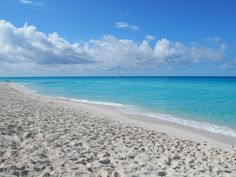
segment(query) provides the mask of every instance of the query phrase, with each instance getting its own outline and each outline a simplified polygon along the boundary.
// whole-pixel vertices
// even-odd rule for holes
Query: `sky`
[[[0,77],[11,76],[115,76],[120,75],[131,76],[236,76],[236,4],[236,0],[135,0],[21,0],[0,0]]]

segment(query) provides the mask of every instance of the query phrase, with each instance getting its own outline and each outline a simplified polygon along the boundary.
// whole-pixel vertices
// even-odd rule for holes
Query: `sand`
[[[167,132],[163,133],[164,128],[160,131],[156,128],[135,120],[127,118],[105,107],[76,103],[40,96],[36,96],[23,93],[6,83],[0,83],[0,176],[40,176],[44,177],[49,176],[89,176],[93,177],[106,176],[122,177],[149,176],[236,176],[236,151],[225,146],[219,146],[215,141],[201,135],[195,136],[195,132],[189,132],[188,139],[178,133],[175,127],[169,127]]]

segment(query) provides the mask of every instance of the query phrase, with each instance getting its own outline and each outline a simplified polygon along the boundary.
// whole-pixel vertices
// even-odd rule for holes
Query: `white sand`
[[[0,176],[95,176],[187,176],[236,176],[236,151],[230,148],[229,144],[235,143],[235,139],[228,137],[224,137],[161,121],[146,120],[146,118],[138,117],[132,119],[109,107],[93,105],[30,95],[21,92],[4,83],[0,85]]]

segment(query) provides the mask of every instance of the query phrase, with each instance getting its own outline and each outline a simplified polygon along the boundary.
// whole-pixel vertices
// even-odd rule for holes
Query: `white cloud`
[[[44,4],[40,2],[35,2],[31,0],[20,0],[21,5],[22,4],[31,5],[36,5],[40,6]]]
[[[151,41],[155,40],[156,39],[155,36],[151,35],[146,35],[145,38],[146,40]]]
[[[61,70],[71,70],[68,68],[74,68],[74,70],[98,70],[102,71],[109,70],[114,70],[117,68],[129,69],[134,70],[140,68],[167,66],[172,66],[192,64],[207,60],[211,62],[222,59],[225,51],[220,45],[218,48],[210,48],[187,46],[179,42],[173,42],[166,39],[161,39],[157,40],[155,45],[151,46],[149,42],[154,37],[146,37],[146,39],[140,42],[136,42],[128,39],[120,39],[112,35],[108,35],[96,40],[92,39],[86,42],[80,43],[79,42],[71,43],[67,40],[61,37],[56,33],[48,34],[48,35],[41,32],[34,26],[26,24],[22,27],[18,28],[6,21],[0,19],[0,62],[1,66],[26,69],[30,67],[34,68],[45,67],[51,68],[49,67],[61,68]]]
[[[227,69],[232,67],[232,65],[228,63],[224,62],[225,63],[221,64],[219,68],[223,70]]]
[[[233,60],[228,62],[225,62],[223,63],[218,67],[223,70],[231,69],[236,67],[236,59]]]
[[[0,53],[1,60],[8,62],[12,62],[16,63],[21,62],[43,64],[56,64],[79,63],[86,63],[90,61],[83,53],[81,47],[80,49],[79,44],[70,44],[69,42],[62,38],[56,33],[54,33],[47,35],[41,32],[37,31],[36,27],[32,26],[28,26],[26,23],[22,28],[17,28],[8,22],[4,21],[5,20],[0,20],[0,46],[2,49]]]
[[[160,60],[170,63],[187,63],[191,62],[196,63],[200,62],[201,60],[205,60],[216,61],[222,58],[223,58],[224,51],[220,49],[206,48],[202,48],[191,46],[186,46],[179,42],[172,42],[166,39],[162,39],[158,41],[157,41],[156,45],[154,49],[155,56]]]
[[[220,42],[221,42],[221,38],[216,36],[214,37],[210,37],[206,38],[206,41],[213,42],[217,42],[215,43]]]
[[[139,27],[135,25],[131,25],[126,22],[116,22],[115,25],[116,28],[129,29],[133,30],[134,31],[138,31],[139,29]]]
[[[226,43],[222,43],[221,45],[220,43],[220,49],[223,50],[227,50],[228,49],[228,45]]]
[[[221,41],[223,40],[219,37],[209,37],[205,39],[206,42],[217,45],[220,45],[220,49],[223,50],[227,50],[228,49],[228,45],[225,43]]]
[[[33,2],[29,0],[20,0],[20,3],[25,4],[33,4]]]

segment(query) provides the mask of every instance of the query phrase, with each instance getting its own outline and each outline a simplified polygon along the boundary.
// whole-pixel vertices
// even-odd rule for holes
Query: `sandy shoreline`
[[[135,119],[125,117],[125,116],[117,111],[104,106],[100,106],[63,100],[54,99],[41,96],[34,96],[22,93],[14,89],[7,84],[0,84],[0,127],[1,131],[0,140],[0,176],[92,176],[184,176],[236,176],[236,152],[230,149],[230,144],[236,143],[234,138],[227,138],[209,134],[205,132],[190,131],[186,128],[168,124],[164,122],[160,125],[160,121],[153,124],[153,120],[149,120],[136,117]]]
[[[93,103],[74,101],[65,98],[61,98],[54,97],[56,98],[41,95],[37,95],[34,93],[29,92],[24,88],[19,85],[11,83],[12,84],[8,83],[9,86],[12,87],[18,91],[28,95],[39,96],[45,99],[55,99],[53,100],[67,104],[71,107],[75,108],[82,108],[90,112],[95,115],[103,117],[107,117],[120,120],[127,123],[135,124],[142,127],[151,129],[174,136],[190,140],[194,140],[202,143],[206,141],[211,144],[222,148],[231,150],[236,148],[236,138],[231,136],[227,136],[222,134],[210,132],[206,130],[194,128],[177,123],[172,122],[140,115],[135,115],[122,112],[114,106],[104,105]]]

